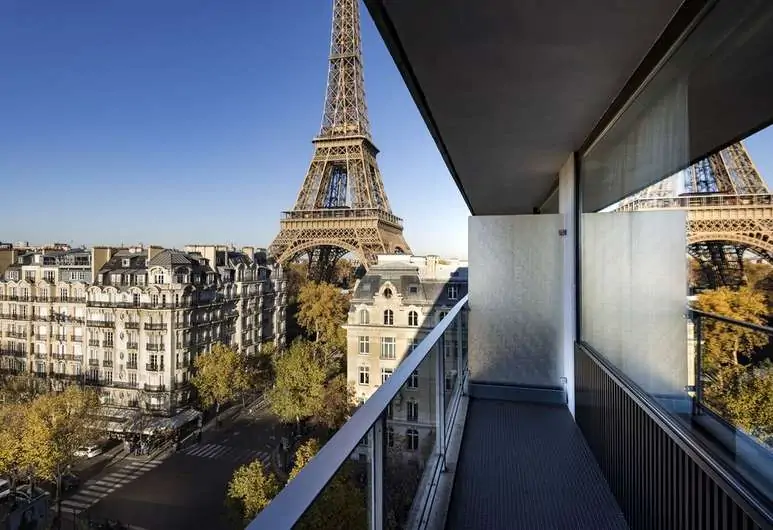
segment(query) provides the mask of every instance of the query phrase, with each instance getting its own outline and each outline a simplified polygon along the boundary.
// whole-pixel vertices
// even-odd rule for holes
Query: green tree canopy
[[[0,377],[0,404],[23,403],[27,403],[33,400],[40,395],[46,393],[48,389],[46,381],[31,374],[20,374],[16,375],[7,375]]]
[[[275,378],[274,385],[267,395],[272,412],[285,422],[299,422],[315,415],[320,409],[325,391],[326,370],[315,357],[314,345],[301,339],[295,341],[286,352],[275,358]]]
[[[367,527],[367,502],[364,489],[360,488],[357,481],[358,463],[347,461],[341,467],[317,498],[294,527],[295,530],[358,530]],[[289,476],[289,481],[293,480],[303,468],[317,453],[321,447],[319,441],[313,438],[303,443],[296,451],[294,466]]]
[[[241,466],[235,472],[228,486],[227,498],[226,502],[228,506],[238,514],[243,522],[247,522],[254,518],[273,498],[279,491],[279,484],[272,472],[264,472],[263,465],[260,460],[255,460],[249,464]]]
[[[346,341],[346,335],[341,326],[346,322],[349,306],[349,298],[337,287],[328,283],[320,282],[308,282],[300,290],[298,298],[299,306],[297,316],[299,324],[305,328],[309,334],[313,335],[316,342],[323,342],[341,351],[345,351]]]
[[[205,407],[216,406],[216,415],[220,410],[221,405],[236,398],[243,392],[249,389],[250,383],[250,377],[244,356],[230,348],[220,343],[216,343],[212,348],[211,352],[202,354],[196,357],[194,364],[196,372],[191,381],[196,388],[203,406]]]
[[[354,410],[354,402],[355,392],[353,384],[347,381],[347,374],[338,374],[327,382],[324,391],[322,405],[313,418],[315,422],[329,429],[339,429],[351,416]]]

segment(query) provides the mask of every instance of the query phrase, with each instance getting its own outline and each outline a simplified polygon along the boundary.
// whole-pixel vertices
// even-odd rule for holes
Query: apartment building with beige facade
[[[6,372],[30,372],[50,380],[53,390],[71,382],[99,388],[106,414],[114,419],[109,427],[116,431],[127,430],[121,421],[138,413],[176,419],[174,424],[194,416],[190,410],[192,362],[196,355],[209,351],[216,342],[226,343],[246,355],[255,354],[265,342],[284,345],[285,297],[281,271],[274,271],[251,246],[238,251],[222,245],[193,245],[182,251],[153,246],[126,248],[99,247],[61,251],[30,252],[17,256],[15,263],[7,267],[0,282],[0,369]]]
[[[348,320],[345,326],[347,333],[347,378],[355,389],[356,399],[361,403],[368,399],[378,387],[390,377],[404,357],[414,349],[467,291],[467,261],[453,259],[442,259],[436,256],[380,255],[378,260],[356,284],[353,290]],[[467,315],[463,313],[458,330],[455,325],[450,328],[429,357],[413,374],[387,411],[386,441],[389,447],[402,447],[408,452],[414,452],[434,441],[433,423],[436,407],[436,355],[444,355],[446,400],[450,399],[450,391],[458,375],[457,362],[460,348],[466,346],[467,322]]]

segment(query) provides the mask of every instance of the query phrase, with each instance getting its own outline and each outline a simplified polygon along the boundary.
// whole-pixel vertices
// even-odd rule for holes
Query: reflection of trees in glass
[[[702,346],[702,378],[704,402],[726,419],[743,430],[769,443],[773,434],[773,364],[769,361],[761,363],[753,363],[754,352],[768,344],[770,338],[766,333],[708,318],[701,318]],[[695,309],[754,324],[765,325],[768,310],[765,294],[748,287],[743,287],[737,290],[723,287],[718,289],[701,293],[695,304]]]
[[[385,529],[394,530],[405,528],[413,502],[417,493],[424,469],[432,453],[435,439],[435,433],[432,429],[428,434],[424,435],[417,451],[407,450],[408,442],[405,436],[393,433],[393,446],[387,447],[384,468],[384,505]]]

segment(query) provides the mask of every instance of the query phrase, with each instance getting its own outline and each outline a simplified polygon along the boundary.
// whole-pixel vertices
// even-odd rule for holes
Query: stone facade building
[[[18,255],[15,263],[7,267],[0,282],[0,369],[6,372],[32,372],[51,381],[52,389],[71,382],[99,388],[105,408],[114,407],[109,415],[119,419],[136,413],[172,417],[188,410],[191,395],[190,378],[193,359],[220,341],[247,355],[255,354],[266,341],[284,345],[285,285],[280,273],[266,265],[260,254],[248,247],[239,252],[227,246],[197,245],[182,251],[158,247],[73,249],[68,251],[34,252]],[[111,425],[114,430],[121,431],[121,425]]]
[[[377,262],[357,283],[354,289],[347,323],[347,366],[349,382],[354,385],[358,402],[364,402],[385,381],[390,377],[403,358],[414,349],[448,312],[467,292],[467,262],[459,260],[443,260],[436,256],[380,255]],[[388,411],[386,438],[388,446],[402,446],[410,452],[433,442],[434,430],[432,426],[435,412],[435,355],[444,355],[446,370],[446,389],[451,389],[457,375],[457,347],[466,347],[466,340],[459,341],[455,323],[435,347],[433,352],[408,381]],[[459,333],[466,334],[467,313],[463,313]],[[446,399],[450,399],[450,392],[446,392]]]

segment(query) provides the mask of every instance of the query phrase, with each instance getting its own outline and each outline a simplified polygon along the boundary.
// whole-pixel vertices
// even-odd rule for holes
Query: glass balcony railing
[[[462,394],[467,370],[465,327],[461,321],[468,301],[466,295],[409,355],[403,359],[391,375],[385,374],[382,384],[359,408],[351,418],[248,526],[249,530],[291,528],[301,519],[313,526],[315,518],[336,516],[326,512],[328,498],[344,494],[356,500],[347,516],[355,527],[394,528],[414,527],[427,519],[435,499],[440,475],[446,468],[445,457],[449,445],[451,429]],[[435,345],[450,333],[457,351],[441,354]],[[369,374],[361,382],[368,383],[380,374]]]

